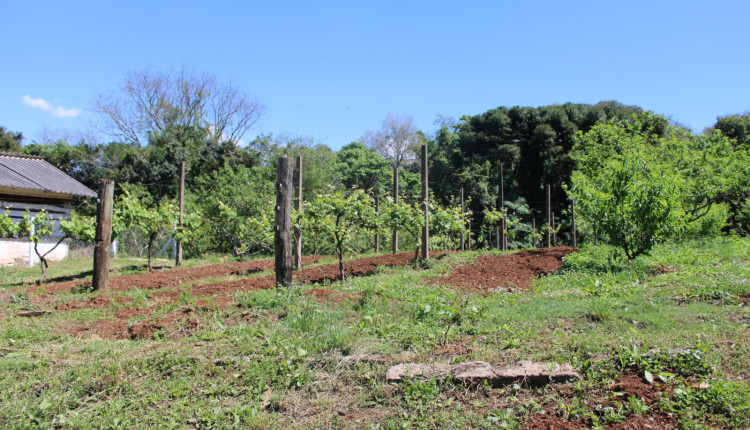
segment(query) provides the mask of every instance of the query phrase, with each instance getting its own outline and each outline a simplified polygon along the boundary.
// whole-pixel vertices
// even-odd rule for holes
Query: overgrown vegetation
[[[293,285],[290,289],[240,292],[233,298],[237,306],[198,305],[198,298],[188,293],[174,305],[153,308],[152,316],[131,316],[130,324],[153,321],[188,306],[201,323],[191,330],[163,330],[141,340],[110,340],[85,331],[71,337],[71,327],[88,326],[126,308],[148,308],[158,301],[160,291],[62,292],[51,295],[46,307],[103,296],[111,299],[107,308],[83,308],[32,319],[13,316],[16,311],[39,308],[39,294],[9,286],[0,288],[0,396],[0,425],[4,428],[182,427],[251,428],[403,428],[519,428],[542,416],[568,419],[584,428],[601,428],[641,416],[670,413],[684,428],[745,428],[750,418],[748,387],[750,350],[747,344],[750,288],[750,247],[747,239],[723,238],[657,245],[650,254],[628,260],[612,246],[586,247],[567,257],[561,271],[538,280],[530,293],[500,293],[478,296],[427,285],[423,279],[439,276],[457,264],[471,261],[477,252],[438,258],[430,269],[395,268],[325,286],[342,293],[362,292],[359,300],[318,303],[308,291],[321,286]],[[481,360],[500,366],[523,359],[571,364],[583,375],[580,381],[546,388],[477,386],[469,389],[438,379],[392,384],[383,379],[388,365],[402,362],[441,363]],[[631,376],[661,395],[657,398],[623,392],[616,385]]]

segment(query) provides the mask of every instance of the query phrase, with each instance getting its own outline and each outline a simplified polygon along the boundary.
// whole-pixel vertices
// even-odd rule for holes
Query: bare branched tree
[[[378,132],[370,131],[361,138],[364,144],[372,148],[382,156],[392,161],[394,174],[393,189],[393,196],[394,202],[398,203],[399,197],[399,170],[405,162],[415,160],[419,143],[419,139],[413,117],[390,114],[381,122],[381,128]],[[392,234],[392,251],[395,255],[398,251],[398,230],[394,228]]]
[[[402,167],[405,162],[415,160],[419,142],[416,126],[415,127],[413,117],[390,114],[381,122],[381,129],[378,131],[371,131],[365,134],[362,138],[363,143],[372,148],[384,157],[391,160],[395,169]]]
[[[162,132],[173,126],[183,127],[198,126],[207,128],[217,140],[237,142],[261,117],[265,112],[265,107],[259,100],[240,90],[231,82],[220,82],[212,75],[198,73],[188,68],[184,68],[177,72],[156,72],[148,69],[133,71],[127,75],[118,93],[99,94],[95,102],[95,110],[103,117],[101,131],[116,139],[133,144],[142,144],[148,141],[148,132]]]

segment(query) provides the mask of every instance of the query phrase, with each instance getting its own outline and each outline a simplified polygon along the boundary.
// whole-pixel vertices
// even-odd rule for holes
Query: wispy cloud
[[[28,106],[48,111],[54,116],[62,118],[81,116],[84,112],[82,110],[73,108],[65,108],[61,106],[55,106],[48,101],[42,98],[33,98],[26,94],[22,99],[24,104],[28,105]]]

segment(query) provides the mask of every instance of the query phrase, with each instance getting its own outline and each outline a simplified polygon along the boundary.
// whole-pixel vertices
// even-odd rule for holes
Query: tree
[[[190,128],[195,126],[208,129],[216,141],[230,141],[237,145],[238,141],[264,114],[265,108],[260,101],[239,89],[231,82],[221,82],[213,75],[202,73],[183,67],[180,71],[158,72],[146,69],[130,72],[125,78],[118,94],[100,94],[95,103],[95,111],[101,115],[103,120],[103,131],[122,142],[141,145],[148,141],[148,133],[162,133],[174,127]]]
[[[8,211],[0,215],[0,237],[10,237],[15,236],[28,237],[34,244],[34,250],[40,261],[40,266],[42,273],[36,285],[42,285],[47,276],[49,265],[47,258],[62,242],[71,237],[93,243],[93,234],[94,224],[93,219],[79,216],[75,213],[71,214],[72,219],[68,221],[60,219],[54,221],[44,209],[32,217],[27,210],[20,222],[14,223]],[[58,220],[61,234],[57,235],[55,244],[43,254],[40,250],[38,245],[47,237],[52,237],[55,233],[55,222]]]
[[[419,204],[411,204],[401,201],[397,203],[388,197],[381,206],[381,217],[384,225],[400,231],[406,231],[415,242],[415,250],[414,259],[417,260],[419,256],[419,252],[421,244],[421,236],[425,221],[424,214]]]
[[[21,132],[13,132],[4,128],[5,127],[0,126],[0,152],[19,152],[22,147],[23,136]]]
[[[736,144],[745,149],[750,148],[750,113],[745,113],[741,115],[730,115],[718,118],[712,130],[719,130],[723,135],[736,140]]]
[[[407,116],[394,115],[389,113],[382,122],[380,131],[375,132],[371,131],[362,136],[362,140],[367,146],[371,147],[382,156],[392,161],[393,171],[394,171],[393,196],[394,201],[398,203],[399,193],[399,185],[398,181],[399,171],[405,162],[415,160],[420,137],[413,122],[413,117]],[[393,229],[393,253],[398,251],[398,229]]]
[[[339,178],[341,184],[347,189],[353,189],[371,190],[377,195],[384,189],[390,188],[392,181],[392,172],[389,162],[372,148],[368,148],[362,142],[353,142],[339,149],[337,155]]]
[[[409,116],[394,115],[389,113],[386,118],[382,121],[380,130],[376,132],[371,131],[365,134],[362,138],[363,143],[372,148],[382,156],[392,161],[393,166],[397,169],[403,166],[405,162],[416,160],[416,153],[419,143],[419,139],[413,117]]]
[[[249,168],[241,165],[233,167],[227,163],[221,168],[197,178],[195,187],[189,196],[186,213],[198,211],[206,227],[204,237],[193,246],[205,247],[200,251],[232,252],[235,257],[242,258],[249,253],[265,251],[273,248],[273,232],[272,228],[274,213],[273,170],[265,167],[255,167]]]
[[[127,184],[122,185],[123,193],[116,205],[116,213],[124,225],[140,229],[148,238],[148,270],[153,272],[152,259],[152,250],[155,239],[162,231],[173,226],[177,219],[177,208],[173,202],[166,200],[155,203],[153,199],[143,188]]]
[[[379,227],[374,208],[372,197],[360,190],[356,190],[347,196],[337,193],[327,196],[317,198],[307,203],[300,224],[303,229],[310,227],[320,229],[334,240],[335,248],[338,259],[339,270],[342,281],[346,278],[343,262],[344,254],[358,231],[362,229],[375,229]]]
[[[684,196],[688,188],[685,178],[669,159],[660,155],[665,148],[658,148],[661,138],[656,134],[644,130],[644,122],[649,122],[651,114],[646,113],[641,116],[645,121],[630,123],[615,120],[594,127],[582,137],[576,149],[578,168],[572,175],[570,193],[577,203],[579,214],[607,237],[610,243],[623,249],[627,259],[633,259],[648,251],[657,243],[667,238],[678,236],[684,229],[686,221]]]

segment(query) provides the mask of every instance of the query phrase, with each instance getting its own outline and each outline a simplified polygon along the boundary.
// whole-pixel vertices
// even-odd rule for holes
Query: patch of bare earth
[[[462,265],[452,269],[450,275],[430,280],[431,284],[443,286],[451,286],[462,290],[487,294],[495,292],[510,291],[518,289],[525,291],[529,290],[533,282],[541,276],[551,273],[559,269],[562,264],[562,258],[577,249],[570,247],[555,247],[541,249],[527,250],[500,256],[480,256],[471,264]]]

